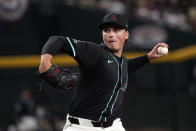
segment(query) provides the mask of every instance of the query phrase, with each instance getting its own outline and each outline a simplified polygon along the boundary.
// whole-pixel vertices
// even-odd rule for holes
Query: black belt
[[[91,121],[92,125],[95,127],[101,127],[106,128],[112,126],[112,123],[114,122],[99,122]],[[76,124],[80,125],[79,120],[76,118],[70,117],[68,118],[69,120],[72,124]]]

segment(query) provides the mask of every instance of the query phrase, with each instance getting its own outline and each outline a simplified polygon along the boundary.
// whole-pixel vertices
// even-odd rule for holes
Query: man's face
[[[127,40],[129,36],[129,32],[124,29],[120,28],[116,26],[106,26],[108,27],[104,27],[102,31],[103,40],[105,45],[114,53],[122,52],[124,45],[126,38]]]

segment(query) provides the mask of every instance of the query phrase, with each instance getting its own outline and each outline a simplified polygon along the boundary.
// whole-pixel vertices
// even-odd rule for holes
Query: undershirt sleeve
[[[144,55],[144,56],[137,57],[132,59],[128,59],[128,73],[130,73],[134,71],[148,63],[149,63],[148,55]]]

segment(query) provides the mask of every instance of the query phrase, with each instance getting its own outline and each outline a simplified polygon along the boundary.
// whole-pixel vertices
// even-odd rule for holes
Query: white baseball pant
[[[91,124],[91,120],[80,118],[78,118],[78,119],[80,123],[80,125],[76,124],[70,124],[72,123],[68,120],[68,116],[67,119],[66,123],[63,128],[63,131],[125,131],[125,130],[120,119],[120,118],[115,119],[113,122],[112,126],[106,128],[100,127],[93,127],[92,122]]]

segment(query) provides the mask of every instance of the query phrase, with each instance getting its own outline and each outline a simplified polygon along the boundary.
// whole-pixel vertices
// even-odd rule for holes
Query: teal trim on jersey
[[[77,56],[76,55],[76,53],[72,43],[69,38],[70,37],[66,37],[72,49],[73,53],[73,57]]]
[[[122,59],[121,68],[121,87],[122,85],[122,74],[123,70],[122,69],[123,69],[122,66],[124,62],[123,57]]]
[[[115,104],[118,97],[118,96],[120,89],[119,89],[116,96],[115,100],[110,111],[112,115],[112,113],[114,105]]]
[[[110,111],[112,115],[113,108],[115,104],[118,97],[118,94],[121,88],[120,88],[117,93],[114,103],[113,102],[112,107]],[[122,59],[121,68],[121,87],[122,85],[122,65],[124,61]]]
[[[128,80],[128,72],[127,74],[127,78],[121,89],[125,89],[126,89]],[[126,87],[124,88],[124,87],[126,83]]]
[[[107,109],[109,105],[109,104],[111,101],[115,93],[115,88],[116,90],[119,79],[119,63],[118,62],[111,53],[110,53],[114,60],[117,62],[118,66],[118,79],[115,85],[115,87],[113,91],[113,93],[109,100],[105,109],[103,110],[99,119],[100,122],[103,114]],[[106,116],[105,118],[105,123],[106,121]]]

